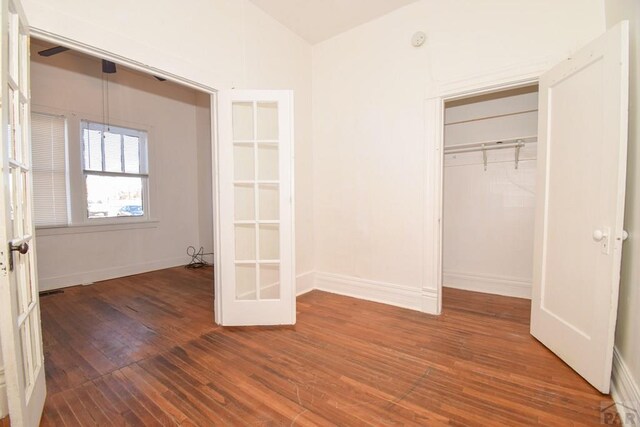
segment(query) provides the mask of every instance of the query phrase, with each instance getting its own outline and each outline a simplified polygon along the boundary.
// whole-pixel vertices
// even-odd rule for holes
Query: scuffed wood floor
[[[600,424],[600,406],[611,403],[610,397],[601,395],[528,334],[529,301],[447,289],[443,315],[438,317],[375,303],[314,291],[298,298],[298,322],[295,328],[219,328],[212,323],[212,269],[190,270],[175,268],[73,288],[41,298],[48,394],[42,425],[278,425],[537,425]]]

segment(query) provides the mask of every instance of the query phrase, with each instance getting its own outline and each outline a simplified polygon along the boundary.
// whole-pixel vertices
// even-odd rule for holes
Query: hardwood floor
[[[298,298],[298,322],[294,328],[218,328],[212,321],[212,271],[177,268],[68,289],[64,293],[41,297],[48,393],[42,425],[273,425],[564,425],[600,424],[600,407],[611,403],[609,397],[601,395],[528,334],[529,301],[446,289],[444,313],[438,317],[390,306],[314,291]]]

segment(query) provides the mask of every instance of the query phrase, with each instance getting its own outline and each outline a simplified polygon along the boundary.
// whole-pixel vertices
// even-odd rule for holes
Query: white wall
[[[617,376],[616,380],[627,377],[627,387],[634,389],[635,396],[629,395],[620,397],[635,400],[635,408],[640,412],[640,243],[640,52],[640,3],[636,0],[607,0],[605,3],[607,27],[612,26],[622,20],[630,20],[630,85],[628,159],[625,222],[625,228],[629,233],[629,237],[623,246],[623,255],[617,327],[615,345],[623,367],[613,365]],[[620,389],[620,382],[616,387]],[[634,405],[633,401],[627,404]]]
[[[313,214],[311,128],[311,49],[308,43],[287,29],[247,0],[190,0],[178,3],[170,0],[141,0],[133,2],[124,0],[86,2],[82,0],[22,0],[23,5],[30,25],[40,30],[83,42],[88,45],[101,49],[218,89],[239,88],[262,89],[293,89],[295,94],[296,206],[296,257],[298,274],[313,270]]]
[[[515,169],[515,148],[487,151],[487,169],[484,169],[483,155],[480,151],[445,155],[444,165],[443,220],[443,285],[461,289],[530,298],[532,277],[536,167],[536,143],[529,143],[520,150],[518,169]],[[503,93],[499,98],[495,95],[472,98],[463,103],[457,101],[445,109],[445,147],[454,147],[460,144],[533,136],[537,134],[537,111],[538,97],[536,91],[515,90]]]
[[[602,0],[530,1],[422,0],[314,46],[313,51],[313,92],[315,251],[318,286],[325,289],[417,308],[423,307],[418,300],[425,294],[435,296],[435,283],[428,282],[426,259],[430,257],[431,242],[425,240],[425,200],[433,197],[425,187],[425,99],[447,85],[481,80],[494,75],[514,75],[539,67],[549,67],[605,30]],[[424,47],[415,48],[410,45],[411,34],[419,30],[425,31],[428,38]]]
[[[108,117],[103,112],[103,77],[99,60],[70,52],[47,58],[33,55],[31,65],[33,111],[61,114],[67,117],[68,135],[68,154],[71,176],[71,194],[79,194],[83,191],[82,178],[74,179],[80,172],[80,121],[84,119],[101,122],[107,117],[111,124],[148,130],[150,205],[150,218],[157,221],[152,227],[110,231],[110,226],[77,227],[37,230],[39,284],[42,290],[91,282],[156,269],[185,264],[187,260],[185,252],[188,245],[200,246],[199,214],[200,180],[198,166],[208,167],[199,161],[196,107],[196,91],[168,82],[160,82],[149,75],[144,75],[119,67],[118,72],[109,76],[108,97]],[[85,216],[82,206],[78,203],[76,217]],[[44,48],[33,43],[33,51]]]

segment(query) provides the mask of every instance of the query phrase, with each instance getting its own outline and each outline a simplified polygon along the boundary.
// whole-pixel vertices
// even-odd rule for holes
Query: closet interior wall
[[[537,86],[525,87],[448,102],[445,106],[443,248],[443,286],[482,292],[527,298],[531,298],[537,136],[538,106]],[[480,142],[485,142],[484,151]]]

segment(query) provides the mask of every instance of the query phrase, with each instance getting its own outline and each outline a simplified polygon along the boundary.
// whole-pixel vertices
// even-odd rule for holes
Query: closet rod
[[[493,146],[501,146],[505,145],[509,143],[530,143],[537,142],[537,136],[533,135],[534,136],[525,136],[521,137],[498,140],[493,140],[483,141],[471,143],[461,144],[457,144],[444,148],[445,154],[452,150],[464,149],[469,148],[476,148],[481,149],[484,145],[486,149]]]
[[[494,150],[518,147],[522,147],[526,144],[523,140],[522,142],[504,143],[487,146],[473,147],[457,149],[445,149],[445,154],[452,154],[469,152]]]

